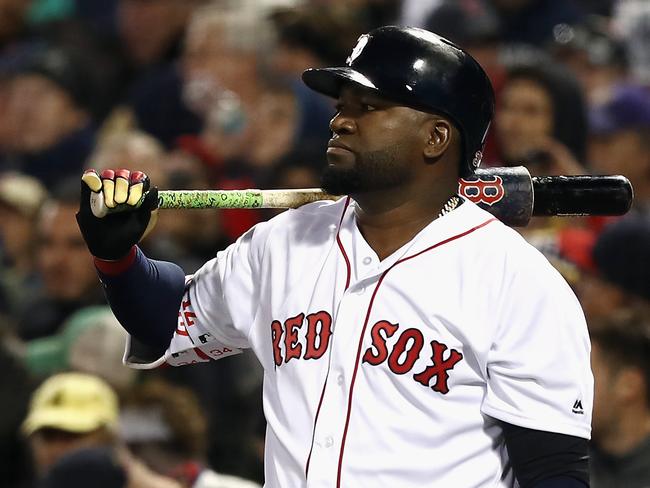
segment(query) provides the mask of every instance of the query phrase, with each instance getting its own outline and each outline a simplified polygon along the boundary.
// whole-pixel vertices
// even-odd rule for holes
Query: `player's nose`
[[[330,121],[329,127],[332,133],[339,135],[344,134],[349,134],[354,133],[356,129],[356,125],[354,121],[351,117],[347,116],[340,112],[338,112]]]

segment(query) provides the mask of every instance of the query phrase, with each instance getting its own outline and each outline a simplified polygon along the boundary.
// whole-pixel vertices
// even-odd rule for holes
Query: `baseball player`
[[[267,422],[265,469],[266,487],[588,487],[587,442],[589,438],[593,387],[589,363],[589,341],[582,311],[571,289],[543,257],[512,230],[469,201],[456,195],[459,175],[471,174],[480,162],[482,145],[493,114],[493,92],[488,78],[474,59],[450,42],[430,32],[412,28],[382,27],[360,37],[345,66],[307,70],[302,77],[307,86],[337,100],[322,183],[329,193],[348,195],[335,202],[315,202],[257,225],[188,278],[175,264],[149,260],[135,244],[151,224],[157,195],[145,175],[124,170],[84,173],[78,220],[116,316],[131,335],[125,359],[136,368],[189,364],[225,357],[252,347],[265,370],[263,404]]]

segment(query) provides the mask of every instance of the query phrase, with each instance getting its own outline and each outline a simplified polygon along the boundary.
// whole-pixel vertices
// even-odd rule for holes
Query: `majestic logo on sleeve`
[[[400,326],[383,320],[376,323],[371,330],[372,344],[365,352],[363,356],[363,362],[376,366],[386,361],[390,370],[395,374],[402,375],[412,371],[421,354],[429,354],[424,343],[424,337],[421,331],[415,328],[409,328],[402,331],[389,352],[387,340],[397,333]],[[415,372],[412,377],[417,382],[441,394],[446,394],[449,390],[448,384],[449,372],[463,358],[463,354],[452,348],[447,354],[448,346],[435,340],[429,343],[430,349],[429,365],[420,371]]]
[[[584,410],[582,404],[582,400],[578,399],[574,402],[573,406],[572,411],[575,414],[583,415],[584,414]]]

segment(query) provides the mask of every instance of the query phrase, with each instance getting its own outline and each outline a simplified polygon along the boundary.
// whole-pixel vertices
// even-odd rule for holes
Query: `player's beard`
[[[321,188],[332,195],[344,195],[383,190],[394,188],[407,181],[410,176],[409,167],[401,162],[399,157],[402,152],[402,147],[398,144],[384,150],[357,154],[355,164],[347,167],[335,164],[326,166],[321,175]]]

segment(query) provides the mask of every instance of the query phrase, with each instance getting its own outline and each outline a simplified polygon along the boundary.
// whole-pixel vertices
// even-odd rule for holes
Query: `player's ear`
[[[432,117],[427,122],[427,129],[426,133],[427,139],[423,150],[424,156],[428,159],[437,160],[446,151],[450,144],[452,137],[452,126],[449,121],[445,120],[444,118]]]

